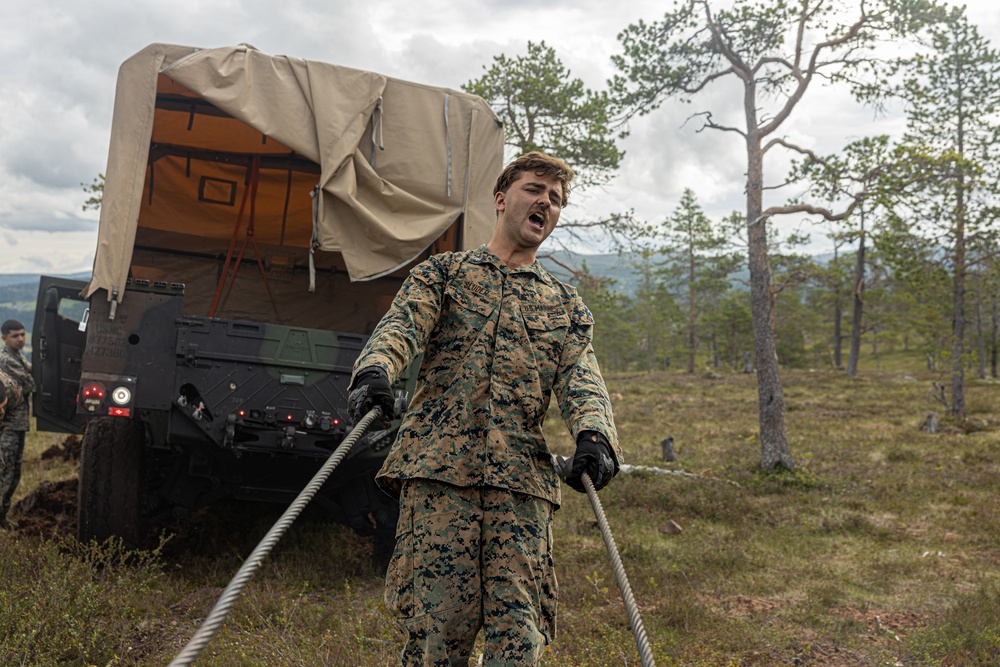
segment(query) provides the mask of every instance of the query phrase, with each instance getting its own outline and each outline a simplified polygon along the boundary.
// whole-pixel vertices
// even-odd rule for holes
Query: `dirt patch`
[[[831,644],[811,643],[796,656],[794,664],[804,667],[868,667],[872,664],[871,659],[862,652],[842,648]]]
[[[738,595],[724,601],[724,605],[730,614],[739,617],[746,617],[762,613],[766,613],[783,608],[787,608],[793,605],[795,602],[789,599],[756,597]]]
[[[57,459],[68,462],[73,461],[78,461],[80,458],[82,442],[80,436],[74,434],[67,436],[61,444],[51,446],[40,454],[41,460],[48,460]]]
[[[851,607],[839,607],[830,610],[833,616],[851,621],[856,630],[847,642],[840,642],[835,639],[801,628],[793,664],[799,667],[869,667],[874,664],[894,665],[895,657],[887,663],[876,662],[884,657],[896,655],[911,633],[927,626],[932,620],[929,615],[910,611],[862,610]],[[756,622],[767,622],[771,618],[804,602],[794,597],[761,597],[738,595],[715,601],[715,607],[734,617],[752,619]],[[775,664],[765,659],[760,665]],[[747,664],[758,665],[753,661]]]
[[[75,535],[76,525],[78,479],[70,479],[57,482],[42,481],[37,488],[22,499],[14,507],[19,533],[48,536],[55,535]]]
[[[45,536],[74,536],[76,531],[78,480],[74,478],[55,482],[43,481],[32,491],[13,506],[13,517],[17,524],[16,533],[23,534]],[[41,453],[40,460],[71,462],[79,461],[82,442],[80,436],[71,433],[60,443],[52,446]]]
[[[915,612],[876,611],[872,610],[861,611],[853,608],[839,609],[837,614],[864,624],[865,629],[857,635],[857,647],[850,649],[832,644],[819,642],[811,643],[800,656],[802,665],[812,667],[866,667],[872,664],[873,656],[887,656],[894,655],[902,645],[909,633],[926,626],[930,620],[928,615]],[[890,660],[889,665],[901,665],[902,663]]]

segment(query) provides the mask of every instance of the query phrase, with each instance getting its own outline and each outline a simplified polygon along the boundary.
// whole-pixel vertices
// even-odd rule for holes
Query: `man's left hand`
[[[614,460],[614,453],[610,444],[603,434],[593,431],[583,431],[578,435],[576,452],[572,458],[563,464],[569,469],[564,478],[566,482],[570,487],[579,492],[586,492],[582,480],[582,474],[586,472],[594,486],[595,490],[599,490],[606,486],[616,474],[618,470]]]

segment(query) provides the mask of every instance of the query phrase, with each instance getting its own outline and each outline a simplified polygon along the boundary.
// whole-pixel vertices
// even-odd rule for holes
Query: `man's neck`
[[[532,264],[536,261],[536,248],[530,248],[526,249],[522,248],[507,247],[493,238],[485,247],[498,258],[509,268],[515,269]]]

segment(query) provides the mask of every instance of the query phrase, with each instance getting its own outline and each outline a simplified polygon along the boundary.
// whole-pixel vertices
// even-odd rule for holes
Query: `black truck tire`
[[[112,536],[120,537],[127,547],[138,547],[143,536],[142,517],[142,488],[145,441],[144,424],[137,419],[114,417],[97,417],[88,422],[82,441],[78,502],[77,538],[83,542],[92,540],[103,541]]]

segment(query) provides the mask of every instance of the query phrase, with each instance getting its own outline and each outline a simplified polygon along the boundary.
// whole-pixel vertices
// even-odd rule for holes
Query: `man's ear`
[[[498,191],[494,196],[494,200],[495,206],[498,211],[503,211],[505,208],[505,203],[506,193],[503,191]]]

